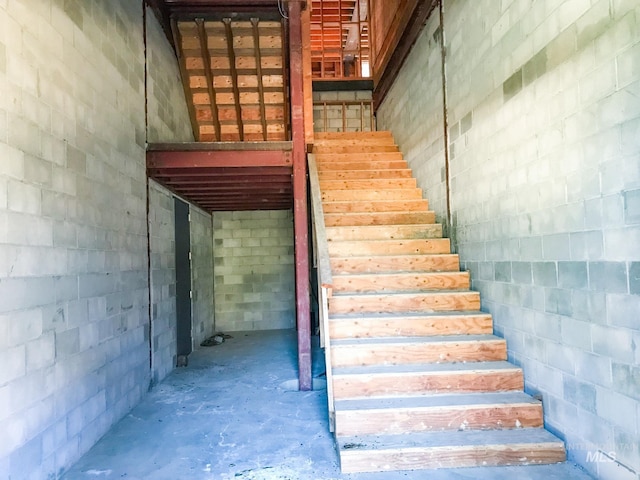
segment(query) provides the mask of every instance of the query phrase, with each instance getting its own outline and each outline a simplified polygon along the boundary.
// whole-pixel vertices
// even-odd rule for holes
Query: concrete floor
[[[145,400],[120,422],[64,476],[63,480],[86,479],[140,479],[169,480],[183,479],[298,480],[360,479],[375,480],[417,479],[444,480],[499,480],[503,479],[586,480],[592,477],[569,463],[549,466],[481,468],[341,475],[327,419],[326,390],[322,389],[311,392],[296,392],[296,339],[294,330],[277,331],[236,333],[222,345],[201,348],[190,356],[189,367],[178,369],[149,393]],[[322,383],[323,363],[321,350],[314,349],[314,376]]]

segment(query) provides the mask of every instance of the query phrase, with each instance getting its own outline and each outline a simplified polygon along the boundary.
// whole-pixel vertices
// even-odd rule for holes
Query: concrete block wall
[[[294,328],[295,324],[295,288],[293,218],[292,211],[239,211],[235,212],[215,212],[213,216],[215,307],[216,330],[224,332]]]
[[[314,131],[320,132],[365,131],[371,131],[371,106],[372,92],[367,90],[360,90],[356,91],[337,91],[313,92],[314,108]],[[336,105],[335,102],[342,102],[346,102],[344,105],[340,104]],[[327,102],[326,106],[321,102]]]
[[[212,216],[196,207],[191,206],[190,210],[191,216],[191,244],[192,260],[191,265],[193,298],[192,299],[192,327],[193,349],[197,349],[202,341],[213,334],[215,325],[214,308],[213,239],[213,233]]]
[[[154,384],[163,380],[176,366],[177,344],[176,319],[176,285],[175,262],[175,235],[174,202],[173,194],[155,182],[150,181],[149,188],[149,235],[151,279],[151,301],[152,363],[152,379]]]
[[[179,69],[173,48],[169,43],[160,25],[156,20],[151,11],[148,7],[146,11],[147,25],[146,31],[147,41],[147,101],[148,115],[147,138],[148,143],[181,142],[189,142],[194,140]]]
[[[45,0],[0,2],[0,249],[0,432],[0,478],[53,478],[93,445],[112,424],[128,412],[148,389],[150,381],[147,288],[144,81],[144,59],[141,4],[127,1],[99,2]]]
[[[145,154],[145,67],[142,2],[119,0],[107,2],[84,2],[77,0],[41,0],[37,2],[0,0],[0,303],[0,478],[23,479],[56,478],[138,402],[148,389],[151,381],[149,315]],[[156,141],[169,141],[185,132],[179,104],[173,106],[174,123],[153,107],[154,102],[174,101],[181,85],[162,84],[154,73],[148,123]],[[147,44],[154,56],[148,61],[149,71],[172,57],[167,42],[158,44],[158,27],[150,16],[151,35]],[[156,270],[171,269],[167,262],[172,246],[161,242],[167,234],[166,230],[153,232],[158,252]],[[151,187],[150,200],[155,227],[163,224],[163,214],[170,207],[162,203],[160,190]],[[167,315],[172,303],[169,296],[162,298],[157,312]],[[153,373],[164,375],[170,367]]]
[[[638,213],[640,188],[640,4],[634,0],[507,1],[480,0],[472,6],[462,1],[444,1],[444,5],[452,220],[451,230],[463,263],[472,273],[474,288],[481,290],[484,310],[493,313],[496,333],[507,337],[510,359],[524,368],[527,391],[543,395],[546,426],[566,440],[570,458],[601,479],[637,479],[640,471],[640,374],[637,344],[640,340],[640,297],[638,288],[640,221]],[[378,114],[379,129],[392,129],[402,150],[409,158],[427,197],[438,194],[446,179],[436,182],[425,173],[439,170],[445,157],[428,143],[444,133],[444,117],[431,121],[438,107],[430,106],[411,115],[405,110],[425,96],[435,104],[442,101],[435,92],[440,70],[424,68],[441,47],[433,42],[438,20],[432,18]],[[440,218],[447,217],[439,202],[434,204]]]

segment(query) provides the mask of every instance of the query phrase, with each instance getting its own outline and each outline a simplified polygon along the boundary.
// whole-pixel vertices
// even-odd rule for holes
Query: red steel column
[[[304,120],[304,97],[302,23],[302,11],[301,2],[297,0],[290,0],[289,6],[290,84],[291,122],[293,146],[293,177],[295,256],[296,299],[298,346],[299,390],[306,391],[312,389],[311,365],[311,337],[309,281],[308,215],[307,208],[306,155]]]

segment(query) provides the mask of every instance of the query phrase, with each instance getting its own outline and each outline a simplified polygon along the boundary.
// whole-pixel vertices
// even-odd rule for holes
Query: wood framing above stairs
[[[328,300],[328,345],[331,370],[329,389],[332,421],[343,473],[479,466],[543,464],[565,461],[564,443],[543,428],[542,403],[524,393],[523,370],[507,361],[506,340],[493,335],[492,316],[480,311],[480,294],[470,290],[469,273],[460,271],[458,255],[454,255],[419,188],[389,132],[317,134],[314,150],[320,186],[334,291]]]

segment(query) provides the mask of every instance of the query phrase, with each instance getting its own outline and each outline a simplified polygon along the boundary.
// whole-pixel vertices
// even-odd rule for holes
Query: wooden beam
[[[221,129],[216,98],[216,92],[211,67],[211,58],[208,46],[208,36],[206,32],[204,18],[196,18],[195,21],[197,27],[200,44],[202,58],[204,63],[205,74],[210,102],[210,105],[216,138],[219,140],[221,139]]]
[[[236,66],[236,61],[233,43],[233,34],[231,26],[231,18],[224,18],[223,21],[225,28],[228,55],[232,80],[232,85],[235,102],[235,107],[240,141],[244,141],[244,128],[242,116],[242,112],[240,95],[238,83],[238,74]]]
[[[302,7],[300,1],[290,1],[288,14],[289,18],[290,80],[291,116],[294,161],[293,166],[294,228],[295,241],[296,301],[297,313],[298,347],[299,389],[305,391],[312,389],[311,365],[311,326],[310,322],[309,261],[306,161],[304,119],[304,81],[303,58],[302,19]]]
[[[151,169],[166,169],[199,167],[203,168],[222,167],[283,167],[292,165],[292,152],[280,151],[264,151],[256,150],[254,151],[147,151],[147,167]]]
[[[182,84],[189,115],[191,125],[193,133],[194,140],[198,141],[200,138],[199,125],[196,117],[195,108],[189,82],[189,77],[182,47],[182,37],[180,33],[177,21],[173,17],[171,21],[171,26],[173,33],[173,39],[176,50],[177,59],[181,75]]]
[[[264,87],[262,67],[262,63],[260,45],[259,18],[252,18],[251,20],[254,45],[254,49],[256,60],[256,69],[258,85],[260,117],[263,133],[263,140],[267,141],[268,134],[267,129],[267,124],[265,104]]]

